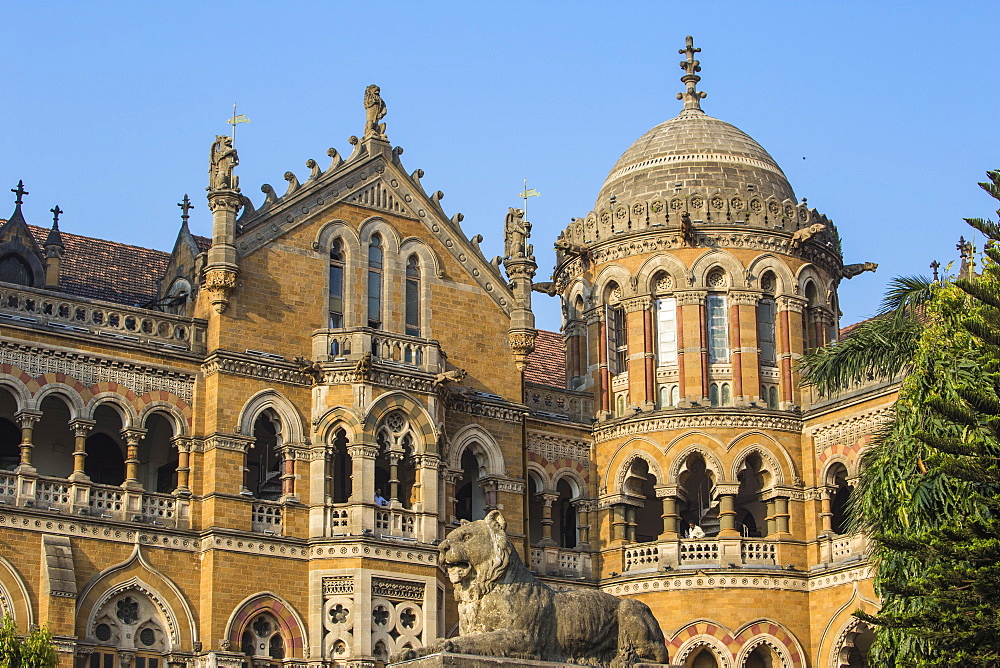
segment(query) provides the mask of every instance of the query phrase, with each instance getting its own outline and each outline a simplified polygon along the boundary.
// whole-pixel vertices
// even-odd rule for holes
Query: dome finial
[[[702,50],[693,46],[693,36],[686,36],[686,48],[677,52],[682,55],[686,55],[686,59],[680,62],[680,67],[685,70],[685,74],[681,77],[681,82],[686,84],[686,92],[677,94],[677,99],[684,99],[684,111],[693,111],[702,112],[699,101],[707,96],[705,92],[696,90],[696,85],[702,78],[696,74],[701,71],[700,61],[694,59],[695,54]]]

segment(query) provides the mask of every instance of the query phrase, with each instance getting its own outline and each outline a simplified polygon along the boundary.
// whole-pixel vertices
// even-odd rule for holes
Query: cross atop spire
[[[183,198],[182,202],[177,204],[182,210],[182,226],[186,226],[189,218],[189,211],[194,207],[186,193]]]
[[[57,205],[52,209],[49,210],[53,213],[53,227],[58,228],[59,217],[64,211],[60,209],[61,208]]]
[[[11,193],[12,192],[16,194],[16,200],[15,204],[19,205],[23,204],[23,195],[31,194],[24,189],[23,180],[19,180],[18,184],[16,189],[11,189]]]
[[[677,99],[684,100],[684,111],[695,111],[702,112],[699,101],[707,96],[706,92],[696,90],[696,85],[702,78],[696,73],[701,71],[700,61],[694,59],[694,55],[701,52],[701,48],[695,48],[693,44],[693,36],[686,36],[686,48],[677,52],[682,55],[686,55],[686,59],[680,62],[680,66],[685,72],[680,81],[686,85],[686,92],[677,94]]]

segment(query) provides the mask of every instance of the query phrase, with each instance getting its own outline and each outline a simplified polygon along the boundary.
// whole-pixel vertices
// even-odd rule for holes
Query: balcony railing
[[[375,536],[386,537],[417,539],[416,526],[416,516],[413,511],[402,509],[375,509]]]
[[[850,535],[831,535],[821,538],[822,559],[824,563],[835,564],[863,560],[867,555],[867,538],[862,534],[854,534]]]
[[[204,352],[206,324],[203,320],[105,302],[78,299],[65,295],[24,287],[13,287],[0,285],[0,321],[47,327],[53,331],[91,334],[132,343],[146,343],[169,349]]]
[[[685,568],[743,566],[751,567],[756,566],[769,567],[778,566],[778,542],[765,539],[750,539],[746,538],[714,539],[697,540],[683,539],[626,545],[622,549],[622,573],[652,572],[668,568]]]
[[[547,547],[536,547],[530,548],[529,561],[529,569],[540,575],[577,579],[591,577],[591,553],[551,546]]]
[[[277,535],[281,535],[283,508],[280,503],[259,501],[255,501],[252,506],[251,527],[253,532]]]
[[[408,367],[435,374],[443,372],[442,357],[439,344],[436,340],[426,339],[367,328],[315,330],[313,334],[313,359],[322,362],[356,362],[362,359],[366,353],[371,353],[373,361]]]

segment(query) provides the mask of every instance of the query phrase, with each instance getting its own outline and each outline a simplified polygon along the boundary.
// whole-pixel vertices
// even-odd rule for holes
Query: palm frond
[[[929,301],[933,293],[934,283],[930,278],[922,275],[913,275],[909,276],[897,276],[890,280],[886,293],[883,298],[878,314],[882,316],[892,314],[907,316],[913,316],[918,309]]]

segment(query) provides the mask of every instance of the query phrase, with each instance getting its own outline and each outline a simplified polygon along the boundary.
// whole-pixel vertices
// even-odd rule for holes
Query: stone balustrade
[[[765,539],[741,538],[725,539],[709,538],[705,539],[688,539],[632,544],[621,547],[622,573],[632,573],[653,572],[668,569],[746,567],[780,567],[778,542]]]
[[[387,537],[411,539],[417,540],[417,515],[412,511],[404,509],[391,509],[377,508],[375,512],[375,528],[374,533],[376,537]]]
[[[364,328],[315,330],[312,336],[312,349],[313,359],[320,362],[356,362],[361,360],[366,353],[371,353],[373,362],[381,362],[402,367],[409,367],[429,373],[436,374],[443,371],[443,359],[439,343],[434,340],[381,331],[365,327]]]
[[[112,340],[116,339],[131,344],[148,344],[167,349],[204,353],[206,345],[205,336],[207,324],[204,320],[93,300],[76,299],[70,296],[21,286],[16,288],[5,286],[0,289],[0,322],[45,328],[53,332],[96,335]]]
[[[834,534],[821,537],[821,562],[829,564],[835,564],[847,562],[860,561],[866,558],[868,546],[867,537],[861,534],[841,535]]]
[[[252,503],[251,520],[251,528],[253,532],[275,535],[281,535],[282,525],[283,506],[279,502],[256,500]]]
[[[529,569],[540,576],[579,579],[592,577],[592,557],[591,553],[578,550],[550,546],[542,547],[536,546],[530,548],[529,561]]]

